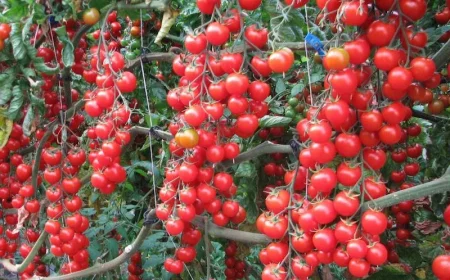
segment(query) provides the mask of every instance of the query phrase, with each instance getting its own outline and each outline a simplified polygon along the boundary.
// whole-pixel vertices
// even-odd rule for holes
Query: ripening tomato
[[[429,58],[419,57],[413,59],[410,63],[410,69],[411,73],[415,80],[422,82],[426,81],[432,78],[436,70],[436,66],[433,60]]]
[[[284,190],[280,190],[269,194],[266,198],[265,200],[265,204],[267,208],[267,209],[275,214],[281,213],[281,212],[285,211],[289,204],[290,199],[290,195],[288,191]]]
[[[388,221],[386,216],[384,213],[372,210],[368,210],[362,214],[361,221],[362,229],[366,232],[373,235],[378,235],[382,233],[386,230]]]
[[[208,41],[210,43],[215,46],[218,46],[222,45],[228,41],[230,34],[230,32],[228,28],[224,25],[218,22],[211,22],[206,29],[205,34]]]
[[[389,71],[387,80],[393,89],[398,90],[406,90],[411,84],[414,78],[410,70],[400,66],[398,66]]]
[[[287,48],[283,48],[277,51],[276,51],[269,56],[268,63],[271,70],[276,73],[284,73],[288,71],[291,67],[294,61],[294,56],[293,52],[289,49]]]
[[[360,205],[359,201],[359,197],[358,195],[354,195],[349,192],[345,191],[340,191],[335,197],[333,201],[333,204],[335,209],[338,214],[345,217],[349,217],[356,213],[356,211],[358,211]]]
[[[336,151],[343,157],[348,158],[354,157],[358,155],[361,149],[362,144],[358,135],[353,134],[341,133],[336,137],[335,142]]]
[[[184,44],[186,48],[190,53],[195,54],[199,54],[205,50],[207,45],[207,39],[205,35],[206,34],[201,33],[197,35],[192,35],[190,34],[185,37],[185,41]]]
[[[83,17],[83,22],[88,25],[92,25],[96,24],[99,20],[100,19],[100,15],[99,11],[95,8],[91,8],[84,11],[83,14],[82,19]]]
[[[343,48],[331,48],[322,60],[325,69],[330,70],[335,70],[337,71],[345,69],[349,65],[350,59],[349,53]]]
[[[348,53],[349,57],[349,62],[352,64],[358,65],[363,63],[369,58],[370,54],[370,45],[367,40],[368,39],[362,38],[356,38],[358,39],[344,43],[344,50]],[[352,3],[354,2],[349,2]]]
[[[117,78],[116,83],[117,87],[121,93],[130,93],[134,91],[136,89],[137,85],[137,81],[136,77],[133,73],[128,71],[123,71],[125,72],[122,72],[120,77]]]
[[[247,27],[246,28],[244,33],[245,39],[251,44],[249,45],[260,49],[264,47],[266,44],[268,40],[268,30],[265,28],[259,28],[254,24]],[[260,1],[262,0],[258,0],[256,1]],[[256,0],[251,0],[254,1]]]
[[[175,274],[177,275],[182,273],[184,269],[184,265],[182,261],[171,258],[167,258],[164,262],[164,268],[170,273]]]
[[[331,223],[335,220],[338,214],[336,211],[332,201],[329,199],[325,199],[314,204],[312,211],[314,218],[318,223],[322,225]]]
[[[351,259],[348,265],[348,269],[351,275],[358,278],[363,278],[369,274],[370,268],[370,264],[364,259],[356,258],[352,258],[354,259]]]
[[[361,3],[357,1],[349,1],[351,2],[346,2],[341,6],[342,12],[343,10],[342,20],[344,24],[352,26],[360,26],[365,23],[368,17],[368,7],[366,3]]]
[[[337,244],[337,241],[334,235],[334,231],[332,229],[328,228],[323,228],[325,229],[320,229],[314,233],[313,238],[313,243],[316,249],[325,252],[332,252],[335,248]]]
[[[416,21],[420,19],[425,15],[427,8],[427,2],[423,0],[400,0],[399,3],[400,11],[404,13],[407,18],[413,21]]]
[[[383,244],[377,242],[371,246],[368,247],[368,249],[367,253],[365,257],[368,262],[372,265],[374,265],[378,266],[384,264],[387,260],[388,256],[388,252],[386,248]]]
[[[377,21],[372,22],[367,30],[367,37],[369,42],[373,45],[379,47],[387,46],[392,40],[392,39],[396,32],[396,26],[393,24],[384,22],[380,20],[375,20]]]

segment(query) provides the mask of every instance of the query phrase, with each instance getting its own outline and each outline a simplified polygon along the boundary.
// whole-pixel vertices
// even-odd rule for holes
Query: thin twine
[[[313,103],[313,99],[311,82],[310,63],[309,64],[308,48],[306,41],[304,45],[306,58],[307,66],[308,82],[310,98],[310,104],[312,108]],[[305,18],[307,30],[307,33],[308,35],[310,30],[309,25],[309,21],[308,17],[307,4],[304,6],[305,10]],[[306,175],[306,180],[305,193],[306,201],[308,198],[308,184],[309,172],[309,168],[307,168]]]

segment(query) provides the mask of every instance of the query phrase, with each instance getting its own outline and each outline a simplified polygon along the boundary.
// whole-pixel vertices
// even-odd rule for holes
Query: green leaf
[[[17,117],[23,104],[24,98],[22,91],[19,86],[17,86],[17,85],[13,87],[13,89],[12,93],[13,97],[9,105],[8,111],[7,113],[7,117],[12,120],[15,120]]]
[[[91,259],[96,260],[99,256],[100,258],[101,253],[100,251],[101,247],[98,241],[96,240],[92,240],[94,241],[90,242],[90,246],[88,248],[89,254]],[[89,232],[89,229],[88,230]]]
[[[411,276],[407,275],[403,267],[399,264],[389,264],[381,267],[381,268],[382,269],[366,278],[364,279],[369,280],[381,280],[392,279],[401,280],[412,279]]]
[[[164,232],[163,231],[159,231],[153,233],[145,239],[140,249],[143,250],[147,250],[153,248],[160,245],[158,244],[161,242],[158,242],[166,236]]]
[[[3,88],[1,89],[0,90],[0,106],[8,103],[12,97],[12,92],[10,88]]]
[[[323,80],[325,76],[323,73],[313,73],[312,75],[311,73],[309,84],[312,84]],[[307,77],[306,75],[305,77]]]
[[[64,45],[62,53],[62,57],[63,63],[65,67],[70,67],[73,65],[74,61],[74,47],[67,35],[67,32],[65,26],[60,26],[62,27],[57,28],[56,31],[59,40],[62,41]]]
[[[297,83],[291,90],[291,96],[295,96],[304,90],[305,86],[303,83]]]
[[[21,20],[27,15],[28,11],[28,7],[25,3],[18,1],[12,1],[12,4],[10,8],[4,12],[3,16],[10,22],[17,22]]]
[[[92,216],[96,214],[97,212],[95,208],[82,208],[80,211],[80,213],[86,216]]]
[[[418,244],[419,249],[420,251],[420,255],[425,258],[429,260],[430,262],[440,255],[445,254],[445,251],[443,247],[436,243],[427,241],[423,241]]]
[[[93,0],[89,2],[89,7],[92,8],[97,8],[99,11],[103,9],[104,7],[110,3],[111,3],[111,1],[105,0]]]
[[[414,269],[418,267],[422,262],[423,261],[420,254],[417,253],[417,247],[411,247],[397,246],[397,252],[401,260],[408,264]]]
[[[45,103],[43,98],[39,98],[35,96],[35,95],[31,93],[29,97],[30,97],[31,104],[38,110],[39,114],[44,115],[45,113]]]
[[[113,258],[117,256],[118,256],[119,246],[119,245],[116,239],[112,238],[108,238],[106,242],[106,246],[108,250],[108,251],[111,255],[112,259]]]
[[[440,37],[446,33],[448,31],[450,31],[450,25],[447,24],[440,27],[434,28],[429,28],[425,30],[427,32],[428,36],[427,47],[431,46],[432,45],[437,41],[438,41]]]
[[[38,59],[38,60],[34,62],[34,66],[37,71],[42,73],[49,74],[55,74],[59,72],[59,67],[55,66],[57,67],[52,68],[46,65],[42,59]]]
[[[282,79],[278,79],[276,84],[275,91],[278,95],[279,94],[285,91],[286,89],[285,81]]]
[[[447,192],[443,193],[437,194],[432,195],[430,200],[431,204],[431,208],[437,217],[442,219],[443,217],[443,213],[447,205],[447,198],[448,200]]]
[[[164,263],[165,258],[161,255],[153,255],[145,261],[144,266],[145,267],[155,267]]]
[[[31,135],[31,125],[33,120],[34,114],[34,110],[33,106],[29,106],[23,122],[22,127],[24,135],[29,136]]]
[[[42,24],[46,21],[47,17],[46,13],[45,12],[45,8],[43,5],[36,3],[33,6],[33,17],[37,24]]]
[[[264,128],[277,127],[285,126],[289,124],[292,120],[292,118],[285,117],[279,116],[264,116],[264,117],[260,119],[259,123],[260,127]]]
[[[270,111],[276,114],[284,114],[284,108],[281,104],[281,102],[277,101],[273,102],[271,102],[270,105]]]
[[[37,76],[36,75],[35,71],[31,68],[23,68],[21,69],[24,76],[29,78],[33,77]]]
[[[30,16],[25,23],[25,24],[22,30],[22,39],[25,43],[28,38],[28,34],[30,30],[31,26],[33,22],[33,16]]]
[[[241,177],[252,178],[257,172],[255,166],[252,162],[248,161],[240,164],[239,165],[234,175],[234,176],[238,178]]]
[[[13,54],[16,60],[21,60],[25,58],[27,52],[25,46],[25,44],[22,38],[21,33],[22,35],[21,30],[22,30],[19,24],[20,23],[12,23],[11,26],[10,40],[12,45],[13,50]]]

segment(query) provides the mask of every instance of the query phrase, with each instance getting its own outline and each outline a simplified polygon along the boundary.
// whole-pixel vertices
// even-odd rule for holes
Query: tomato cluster
[[[236,243],[231,241],[230,241],[226,247],[225,250],[225,256],[226,254],[225,262],[226,268],[224,272],[225,276],[229,279],[243,279],[246,275],[247,266],[245,262],[239,259],[238,252],[238,247]]]
[[[141,252],[138,251],[131,256],[130,261],[127,268],[129,273],[128,280],[138,280],[142,279],[141,276],[143,273],[144,272],[142,268],[142,261]]]
[[[256,132],[259,125],[258,120],[267,114],[269,109],[266,100],[271,95],[271,86],[263,79],[274,73],[283,73],[289,70],[294,60],[293,52],[286,48],[274,52],[267,57],[256,55],[250,58],[239,53],[227,52],[219,52],[218,48],[229,42],[230,34],[240,34],[245,43],[244,47],[252,49],[264,48],[269,40],[267,29],[251,25],[247,27],[242,26],[242,14],[235,8],[222,15],[213,15],[210,24],[186,36],[184,44],[188,53],[177,56],[172,65],[174,73],[181,77],[176,88],[167,93],[167,103],[179,113],[169,126],[169,130],[174,137],[170,142],[169,149],[173,158],[168,164],[165,174],[166,178],[158,196],[162,202],[157,208],[157,217],[164,221],[167,232],[171,235],[181,235],[181,244],[192,246],[196,244],[185,244],[185,232],[196,231],[191,224],[195,216],[207,212],[212,216],[212,222],[219,226],[225,226],[230,222],[240,225],[246,218],[246,210],[233,197],[236,193],[238,187],[234,184],[232,175],[226,172],[216,172],[214,167],[235,159],[240,153],[240,145],[229,139],[235,135],[241,138],[251,138]],[[176,251],[175,258],[166,259],[165,268],[171,273],[182,273],[183,267],[180,263],[187,263],[187,259],[182,259]],[[220,6],[220,1],[214,2],[197,1],[197,6],[203,14],[212,14],[215,8]],[[234,265],[227,270],[227,279],[235,279],[242,274],[242,269],[233,269]],[[242,7],[246,7],[246,1],[241,1]],[[180,247],[180,251],[192,247]],[[251,74],[258,78],[252,81]]]

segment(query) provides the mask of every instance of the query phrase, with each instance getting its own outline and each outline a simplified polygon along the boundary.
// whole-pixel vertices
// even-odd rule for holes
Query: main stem
[[[412,200],[439,193],[450,191],[450,167],[445,174],[441,177],[437,179],[420,185],[396,192],[390,194],[371,201],[365,202],[361,208],[361,212],[366,211],[371,208],[383,208],[395,205],[401,202]]]

